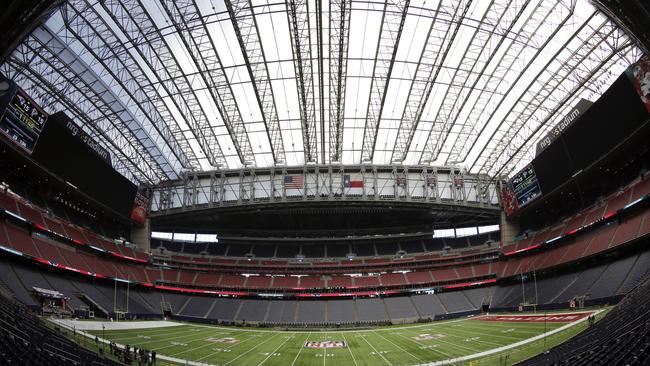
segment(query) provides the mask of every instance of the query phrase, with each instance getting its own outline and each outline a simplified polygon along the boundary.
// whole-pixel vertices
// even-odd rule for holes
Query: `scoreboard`
[[[8,86],[6,93],[3,97],[9,101],[0,120],[0,132],[18,146],[30,154],[32,153],[47,119],[49,115],[22,90],[11,81],[5,78],[2,82]]]
[[[522,207],[542,194],[540,186],[533,166],[529,164],[512,178],[510,182],[511,187],[519,207]]]

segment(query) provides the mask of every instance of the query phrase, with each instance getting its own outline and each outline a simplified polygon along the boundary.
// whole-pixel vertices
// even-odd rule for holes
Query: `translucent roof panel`
[[[113,0],[70,0],[29,36],[0,68],[3,73],[13,78],[51,112],[65,110],[105,148],[111,150],[118,170],[133,181],[153,183],[178,178],[183,171],[319,164],[394,164],[455,166],[491,176],[508,176],[532,160],[536,142],[582,98],[595,101],[627,66],[642,56],[624,32],[596,11],[587,0],[496,0],[492,1],[440,0],[385,1],[373,0],[288,0],[282,3],[265,0],[159,0],[149,1]]]

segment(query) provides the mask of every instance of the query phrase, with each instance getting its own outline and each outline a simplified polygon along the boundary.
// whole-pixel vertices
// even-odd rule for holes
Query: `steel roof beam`
[[[437,79],[460,27],[462,22],[457,19],[464,19],[473,1],[469,0],[463,5],[460,1],[449,7],[445,6],[440,2],[436,10],[428,32],[427,39],[417,64],[415,73],[404,108],[390,162],[401,162],[405,160],[431,92],[436,84]],[[441,24],[449,23],[447,27],[440,27]],[[457,13],[462,8],[462,14]],[[443,19],[446,15],[450,19]]]
[[[622,49],[630,46],[629,40],[625,37],[623,32],[607,20],[599,21],[594,13],[575,33],[558,52],[569,53],[570,58],[561,61],[553,56],[528,86],[493,133],[470,168],[477,167],[481,173],[494,174],[502,169],[504,163],[510,161],[513,155],[518,153],[521,147],[517,142],[531,138],[563,104],[580,86],[590,80],[594,73],[610,58],[619,53]],[[548,100],[553,101],[554,108],[548,108]],[[598,22],[594,28],[591,21]]]
[[[312,55],[312,46],[311,37],[312,27],[310,23],[309,0],[286,0],[288,21],[291,38],[292,49],[294,57],[293,63],[295,71],[300,110],[305,160],[305,162],[317,162],[316,119],[314,82],[313,78]],[[321,62],[321,56],[317,59]],[[317,26],[317,31],[321,31]],[[322,86],[321,82],[318,86]]]
[[[44,107],[53,110],[67,110],[78,122],[83,122],[81,127],[94,138],[108,147],[112,147],[113,156],[120,162],[115,168],[128,178],[139,182],[156,183],[165,176],[140,143],[131,137],[136,123],[132,121],[130,127],[119,117],[125,113],[122,105],[112,98],[106,89],[101,87],[95,75],[72,54],[62,42],[43,28],[37,28],[13,53],[8,64],[3,65],[10,71],[14,67],[22,71],[15,81],[26,89],[37,90]],[[23,82],[30,82],[32,85],[24,85]]]
[[[534,63],[548,44],[566,23],[570,19],[573,9],[558,1],[541,1],[531,13],[529,18],[519,30],[515,38],[510,44],[499,60],[492,74],[482,80],[480,84],[473,87],[474,92],[479,92],[478,98],[473,104],[467,118],[467,123],[463,124],[444,164],[457,164],[466,160],[471,147],[476,139],[486,127],[486,123],[504,101],[506,96]],[[504,87],[507,92],[501,93],[502,99],[495,98]],[[526,45],[535,45],[536,52],[528,52],[532,49]],[[514,80],[509,77],[513,72],[518,75]],[[515,66],[525,64],[521,70],[517,70]],[[553,29],[552,34],[547,33],[549,28]],[[521,37],[522,41],[514,42]]]
[[[345,103],[345,99],[348,53],[351,8],[351,2],[346,0],[330,0],[330,51],[329,74],[329,149],[330,163],[341,162],[342,156],[343,126]]]
[[[410,2],[410,0],[406,0],[402,2],[399,0],[385,0],[373,69],[373,77],[369,97],[365,122],[361,154],[361,162],[372,162],[380,123],[386,96],[403,28]]]
[[[443,148],[445,141],[465,103],[472,89],[471,85],[479,80],[479,76],[483,73],[505,38],[502,34],[508,34],[524,11],[530,0],[511,0],[504,4],[493,1],[483,16],[482,24],[485,28],[480,27],[475,29],[470,40],[463,53],[459,67],[453,74],[452,78],[458,81],[454,84],[462,86],[451,86],[446,90],[435,118],[422,154],[420,162],[431,162],[435,161]]]
[[[173,22],[199,73],[202,81],[206,86],[212,100],[220,114],[234,146],[242,166],[255,165],[255,158],[241,113],[219,55],[215,44],[204,20],[198,10],[198,6],[194,0],[182,0],[180,1],[164,1],[162,4],[168,16]],[[225,165],[225,160],[219,163]]]
[[[147,94],[147,85],[152,85],[139,65],[132,57],[121,41],[113,31],[105,22],[93,6],[84,1],[70,1],[61,7],[61,12],[66,31],[60,32],[61,39],[68,44],[79,42],[84,48],[79,55],[91,58],[90,67],[102,65],[96,68],[101,79],[107,83],[116,93],[116,98],[122,100],[128,109],[142,126],[143,133],[138,138],[151,140],[146,145],[151,153],[170,177],[180,174],[183,167],[189,165],[186,157],[178,144],[172,135],[167,123],[159,113],[162,106],[154,105]]]
[[[254,9],[247,0],[226,0],[225,3],[243,55],[261,113],[263,117],[266,130],[270,143],[272,156],[275,164],[286,164],[284,144],[277,109],[266,58],[260,36]]]

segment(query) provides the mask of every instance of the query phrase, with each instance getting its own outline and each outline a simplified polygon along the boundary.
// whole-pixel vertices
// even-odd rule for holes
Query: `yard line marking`
[[[178,334],[174,336],[156,339],[152,339],[144,342],[137,342],[136,346],[137,345],[141,345],[160,342],[165,342],[170,340],[174,340],[178,338]],[[130,343],[128,342],[124,342],[124,340],[135,339],[139,338],[136,336],[137,337],[123,338],[116,338],[112,340],[123,343]],[[208,332],[210,331],[200,332],[201,337],[202,337],[212,333]]]
[[[247,351],[243,353],[242,353],[233,359],[223,364],[224,366],[229,364],[233,362],[246,354],[247,354],[252,351],[259,346],[268,342],[276,336],[282,333],[276,333],[276,334],[268,338],[266,341],[259,343],[255,346],[251,348]]]
[[[251,336],[241,342],[229,345],[230,346],[225,347],[225,349],[229,349],[235,346],[243,343],[249,340],[256,338],[254,335],[252,336]],[[210,353],[207,355],[197,359],[194,361],[201,361],[205,359],[213,356],[217,354],[219,352],[212,352],[214,353]]]
[[[432,348],[426,348],[429,349],[440,354],[445,357],[449,357],[453,356],[440,350],[436,347]],[[400,334],[399,336],[400,336],[404,338],[422,346],[429,346],[429,345],[419,342],[413,339],[406,336]]]
[[[214,344],[213,343],[208,341],[209,342],[200,346],[196,347],[170,355],[176,357],[181,354],[203,348],[205,347],[214,346]],[[243,341],[232,344],[226,347],[223,348],[225,349],[229,349],[234,346],[240,344],[241,344],[255,337],[249,337],[243,340]],[[209,356],[210,356],[215,354],[219,352],[215,352],[208,355]],[[207,358],[207,356],[204,357],[196,360],[198,361],[202,359]]]
[[[384,329],[374,329],[344,330],[339,330],[339,332],[347,332],[352,333],[386,331],[393,331],[401,329],[412,329],[425,327],[434,325],[437,326],[466,321],[472,318],[469,316],[458,318],[459,319],[436,321],[419,325],[391,326]],[[228,327],[209,325],[186,323],[182,324],[190,325],[194,327],[198,327],[216,329],[227,331],[233,331],[233,329]],[[277,333],[277,330],[264,330],[242,329],[237,329],[237,331],[242,332],[272,333]],[[293,334],[306,334],[312,331],[292,331]]]
[[[345,342],[346,342],[347,347],[354,362],[355,366],[358,366],[357,362],[351,350],[350,344],[348,342],[346,338],[344,333],[341,333]]]
[[[440,342],[452,347],[453,348],[460,349],[464,351],[472,352],[476,352],[477,350],[460,344],[457,342],[453,342],[446,341],[442,339],[437,339],[436,341]],[[458,336],[451,334],[445,334],[450,336],[463,338],[462,336]],[[499,346],[501,345],[496,345]]]
[[[262,362],[257,365],[260,366],[267,360],[291,338],[286,338],[284,342],[283,342],[271,352],[269,354]]]
[[[485,330],[476,330],[476,331],[461,329],[455,329],[454,332],[465,333],[469,333],[473,335],[478,335],[484,337],[492,337],[503,338],[511,340],[515,340],[517,341],[522,339],[522,337],[516,337],[503,335],[495,334],[491,332],[485,333]],[[502,346],[502,344],[487,341],[479,340],[475,341],[488,344],[495,346]],[[454,334],[450,334],[451,336],[461,338],[467,338],[460,335]],[[538,334],[541,332],[537,332],[534,334]],[[523,337],[528,337],[527,335]]]
[[[204,334],[202,332],[201,336],[197,337],[193,337],[185,339],[180,340],[179,342],[186,343],[188,346],[190,342],[194,342],[202,340],[202,339],[208,335],[210,333]],[[155,348],[156,351],[166,349],[171,347],[178,346],[178,344],[169,344],[171,345],[161,347],[159,348]],[[144,342],[147,343],[155,342],[156,341],[151,341],[149,342]],[[145,344],[143,343],[139,343],[138,345]],[[169,341],[169,338],[165,339]]]
[[[154,332],[146,332],[142,329],[134,329],[128,332],[129,336],[124,336],[114,337],[116,334],[111,332],[107,334],[115,340],[122,340],[134,338],[137,338],[137,334],[148,336],[154,336],[157,334],[171,334],[187,332],[189,329],[183,326],[181,330],[179,327],[174,327],[176,328],[172,330],[166,329],[168,330],[162,330],[158,329]],[[128,333],[120,332],[126,334]],[[98,331],[93,331],[96,332]]]
[[[527,339],[505,346],[477,353],[445,360],[427,363],[427,364],[421,366],[432,366],[445,365],[465,361],[498,353],[524,345],[544,338],[570,328],[588,320],[588,318],[583,318],[563,326]],[[596,310],[594,314],[595,316],[605,310]]]
[[[304,347],[304,342],[307,342],[311,334],[311,331],[307,336],[303,342],[303,346],[302,344],[297,354],[290,366],[293,366],[298,358],[301,352]]]
[[[390,343],[394,346],[401,350],[401,351],[406,353],[415,359],[419,362],[422,362],[422,360],[409,352],[405,350],[393,342],[386,338],[380,334],[378,333],[374,333],[376,334]]]
[[[386,363],[390,366],[392,366],[392,365],[373,345],[368,341],[367,341],[366,337],[359,337],[363,339],[364,339],[365,342],[372,347],[376,354],[377,354],[383,358]]]

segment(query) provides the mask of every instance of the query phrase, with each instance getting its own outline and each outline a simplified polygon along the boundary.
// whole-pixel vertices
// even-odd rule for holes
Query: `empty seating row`
[[[417,254],[429,251],[439,251],[447,247],[455,249],[463,249],[482,245],[489,241],[499,242],[499,231],[471,236],[456,238],[431,238],[431,237],[402,240],[347,244],[343,243],[330,244],[317,242],[308,244],[287,244],[259,243],[255,244],[235,242],[230,242],[226,239],[222,239],[217,243],[201,243],[165,240],[152,238],[151,247],[154,253],[164,254],[171,252],[172,254],[197,255],[201,254],[211,256],[240,257],[251,255],[256,258],[283,258],[290,259],[300,255],[306,258],[346,258],[351,252],[359,257],[392,256],[403,250],[406,254]]]
[[[554,248],[541,251],[531,255],[498,262],[495,266],[495,271],[499,277],[508,277],[532,271],[534,269],[541,269],[575,261],[627,243],[633,239],[643,237],[650,234],[650,209],[628,218],[618,224],[612,223],[585,234],[578,236],[573,242],[561,244]]]
[[[50,214],[38,207],[33,206],[22,198],[8,192],[0,191],[0,208],[23,217],[39,228],[51,231],[60,235],[71,239],[79,243],[86,243],[100,248],[107,251],[121,254],[129,257],[143,259],[148,259],[148,254],[137,251],[123,245],[117,245],[113,242],[92,231],[79,227],[65,220]]]
[[[527,237],[521,239],[515,242],[504,245],[503,251],[508,252],[522,249],[572,232],[584,226],[597,221],[606,215],[613,213],[623,208],[627,205],[650,193],[650,177],[645,177],[612,194],[608,197],[592,206],[585,209],[570,217],[563,221],[543,230],[533,233],[527,234]]]

